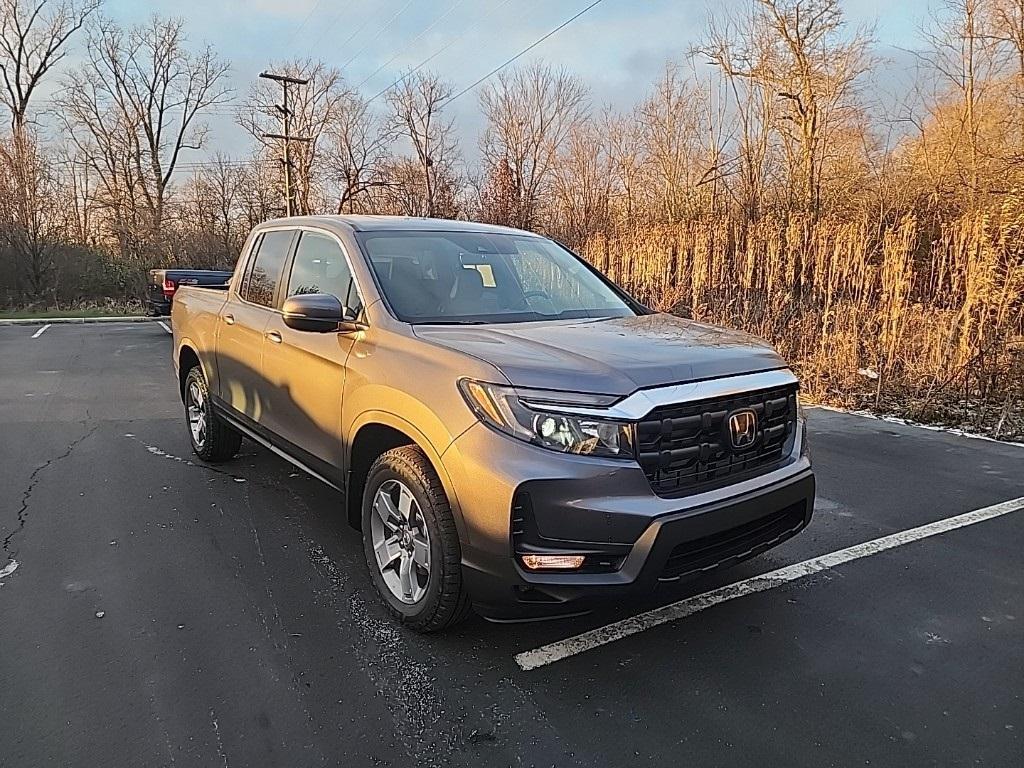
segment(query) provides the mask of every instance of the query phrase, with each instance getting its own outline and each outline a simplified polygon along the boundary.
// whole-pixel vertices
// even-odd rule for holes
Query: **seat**
[[[445,309],[445,314],[455,316],[485,314],[489,312],[483,297],[485,289],[482,276],[477,269],[460,268],[456,277],[452,297],[447,303]]]
[[[386,293],[393,308],[399,315],[407,317],[418,317],[432,314],[434,299],[426,290],[421,267],[410,258],[396,258],[393,263],[390,276],[386,280]]]

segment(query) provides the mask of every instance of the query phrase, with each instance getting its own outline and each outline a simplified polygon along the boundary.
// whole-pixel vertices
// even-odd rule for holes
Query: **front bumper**
[[[491,619],[517,619],[565,615],[590,610],[598,604],[652,592],[661,580],[690,577],[752,557],[798,533],[811,521],[815,484],[808,457],[801,455],[802,430],[798,429],[791,462],[775,471],[718,489],[677,499],[656,496],[637,463],[558,454],[508,438],[478,423],[461,436],[441,457],[461,516],[464,580],[478,612]],[[512,518],[516,516],[516,529],[522,529],[524,513],[531,523],[531,543],[542,542],[543,551],[591,553],[587,563],[604,564],[578,572],[527,571],[514,555]]]

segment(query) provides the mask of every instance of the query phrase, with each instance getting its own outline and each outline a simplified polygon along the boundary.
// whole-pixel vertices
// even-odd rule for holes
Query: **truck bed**
[[[215,354],[219,319],[229,294],[225,286],[194,286],[188,285],[182,287],[176,294],[171,311],[172,329],[175,343],[173,348],[178,349],[182,333],[186,333],[193,348],[199,350],[200,359],[206,371],[212,372],[216,370],[216,358]]]
[[[215,288],[225,290],[233,274],[231,271],[215,270],[159,269],[150,271],[146,297],[146,305],[148,313],[155,316],[170,316],[174,297],[179,288],[186,286],[197,286]]]

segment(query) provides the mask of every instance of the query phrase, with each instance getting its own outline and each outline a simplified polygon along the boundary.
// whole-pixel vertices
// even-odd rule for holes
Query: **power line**
[[[459,35],[451,40],[442,47],[383,89],[367,100],[367,103],[371,103],[414,74],[466,36],[472,31],[483,21],[511,2],[511,0],[503,0],[475,24],[467,28]]]
[[[215,105],[207,106],[200,109],[198,114],[205,115],[232,116],[236,114],[238,109],[245,106],[241,104],[237,105],[233,105],[221,102]],[[64,106],[64,102],[57,99],[49,98],[45,99],[42,98],[33,100],[32,104],[46,109],[56,108]],[[108,108],[116,106],[113,102],[106,104],[97,105],[102,108]]]
[[[450,15],[465,0],[456,0],[443,14],[436,19],[411,40],[388,60],[382,64],[356,86],[357,90],[368,82],[381,71],[397,59],[403,51],[407,49],[420,39],[438,24]]]
[[[323,3],[323,0],[316,0],[316,1],[300,24],[293,32],[289,38],[285,48],[291,48],[292,44],[303,29]]]
[[[245,160],[200,161],[182,162],[176,164],[176,169],[187,170],[199,170],[207,168],[242,168],[257,165],[261,162],[270,162],[264,158],[259,159]]]
[[[379,38],[381,34],[411,6],[414,0],[407,0],[407,2],[378,30],[376,34],[367,41],[365,45],[349,58],[341,67],[342,72],[359,56],[369,48],[371,44]]]
[[[415,67],[396,80],[390,85],[378,92],[366,102],[370,103],[386,93],[399,84],[406,80],[412,75],[449,48],[465,35],[462,35],[453,39],[429,57],[421,62]]]
[[[323,27],[320,33],[309,47],[308,51],[311,53],[319,44],[342,16],[344,12],[343,6],[337,12]],[[366,19],[344,40],[336,47],[343,49],[373,21],[374,15],[366,15]]]
[[[592,3],[558,26],[550,31],[515,55],[443,103],[451,103],[473,89],[509,65],[559,31],[604,1],[602,0],[596,0]]]

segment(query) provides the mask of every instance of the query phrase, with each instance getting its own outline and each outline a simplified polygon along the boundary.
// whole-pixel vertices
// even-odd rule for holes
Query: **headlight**
[[[573,402],[561,402],[567,406],[582,403],[578,396],[561,396],[556,393],[540,393],[532,391],[527,403],[514,388],[464,379],[459,381],[459,387],[468,405],[481,420],[493,427],[516,438],[559,452],[583,455],[626,458],[632,458],[632,427],[629,423],[569,413],[559,412],[557,397],[571,397]],[[589,405],[599,405],[602,398],[597,398]]]

